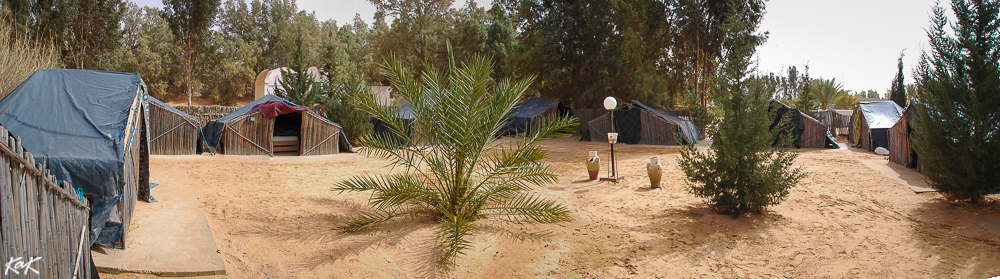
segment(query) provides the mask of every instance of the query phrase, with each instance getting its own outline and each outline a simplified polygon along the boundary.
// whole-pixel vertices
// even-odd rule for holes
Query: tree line
[[[305,63],[342,76],[360,76],[368,85],[389,85],[388,81],[377,69],[378,64],[392,56],[416,73],[426,65],[444,69],[447,64],[446,45],[451,43],[456,61],[465,61],[477,55],[493,57],[493,79],[536,76],[536,81],[527,94],[561,99],[579,108],[599,107],[599,101],[608,96],[624,99],[640,99],[663,107],[686,103],[688,91],[696,94],[703,105],[709,102],[705,93],[714,82],[713,77],[723,58],[724,22],[737,13],[741,21],[759,23],[764,13],[764,0],[723,1],[705,0],[598,0],[567,1],[537,0],[497,0],[489,7],[479,7],[473,0],[454,8],[455,0],[369,0],[378,10],[370,23],[357,16],[352,22],[320,21],[313,13],[300,10],[294,0],[208,0],[163,0],[164,8],[141,7],[123,0],[2,0],[0,5],[7,15],[4,21],[34,38],[47,38],[58,51],[61,67],[141,73],[155,98],[174,99],[198,92],[220,104],[234,104],[236,99],[252,96],[254,78],[261,71],[290,65],[297,44],[300,40]]]

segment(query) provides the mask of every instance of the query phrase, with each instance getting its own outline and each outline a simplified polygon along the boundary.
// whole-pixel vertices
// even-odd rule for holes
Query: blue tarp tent
[[[554,114],[561,116],[563,115],[574,116],[572,109],[558,100],[550,98],[533,97],[517,105],[511,114],[506,128],[498,133],[501,135],[516,135],[520,133],[530,133],[532,125],[536,125],[539,120]]]
[[[91,226],[91,241],[106,247],[123,247],[138,191],[148,193],[148,171],[141,164],[140,156],[149,156],[140,151],[140,143],[145,145],[144,99],[147,95],[146,87],[139,74],[83,70],[50,69],[37,71],[15,89],[0,102],[0,123],[12,133],[20,137],[25,148],[32,151],[36,162],[46,162],[46,167],[60,180],[67,181],[84,193],[92,195]],[[120,202],[122,210],[117,213],[121,222],[109,221],[110,217]]]

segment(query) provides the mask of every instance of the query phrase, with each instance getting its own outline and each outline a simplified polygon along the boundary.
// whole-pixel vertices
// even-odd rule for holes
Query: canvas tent
[[[380,120],[373,116],[371,116],[371,122],[373,125],[373,135],[376,137],[385,137],[394,142],[399,146],[402,147],[406,145],[403,139],[398,136],[394,131],[395,129],[388,123]],[[412,127],[416,118],[416,115],[412,108],[409,104],[403,104],[392,111],[397,116],[401,117],[409,129],[404,131],[407,137],[412,136],[413,131]]]
[[[702,138],[700,131],[692,123],[653,106],[647,105],[637,100],[633,100],[617,108],[614,113],[614,126],[619,135],[619,143],[630,144],[678,145],[674,136],[680,133],[682,140],[692,143],[700,142]],[[589,133],[584,134],[582,140],[607,141],[607,133],[611,132],[611,124],[610,114],[606,114],[589,121]]]
[[[156,98],[149,97],[149,130],[150,138],[149,142],[150,154],[173,155],[179,155],[194,154],[198,153],[198,148],[202,142],[201,132],[201,128],[196,119],[192,116],[164,103]]]
[[[259,111],[253,109],[256,105],[271,101],[276,101],[291,104],[290,102],[274,95],[268,94],[218,119],[210,121],[203,129],[204,134],[213,150],[221,150],[223,154],[238,155],[268,155],[273,156],[275,152],[293,152],[299,155],[314,155],[335,154],[341,152],[353,152],[352,148],[345,135],[340,125],[330,121],[311,110],[297,111],[280,115],[273,118],[267,118]]]
[[[517,105],[511,113],[507,127],[500,132],[500,135],[516,135],[520,133],[530,133],[534,125],[537,125],[547,118],[556,117],[563,115],[573,116],[573,110],[567,105],[556,99],[537,97],[533,97]]]
[[[853,147],[859,147],[868,151],[873,151],[878,147],[889,149],[889,130],[898,120],[901,117],[903,109],[891,101],[872,101],[868,102],[861,102],[855,106],[851,121],[849,137]]]
[[[914,100],[903,112],[902,116],[890,129],[890,152],[889,159],[890,161],[909,168],[915,168],[920,170],[920,167],[916,152],[912,148],[912,144],[911,137],[913,136],[915,123],[918,118]]]
[[[34,160],[50,170],[57,179],[68,182],[93,199],[90,221],[91,242],[107,247],[123,248],[126,242],[133,210],[138,199],[149,199],[146,112],[144,98],[147,94],[145,85],[139,74],[81,70],[50,69],[37,71],[0,102],[0,124],[19,137],[24,148],[33,151]]]
[[[826,125],[794,108],[792,108],[777,100],[772,100],[770,109],[777,109],[777,117],[772,121],[771,128],[776,127],[785,115],[791,115],[791,120],[794,127],[791,132],[795,137],[793,144],[795,148],[839,148],[835,140]]]
[[[279,89],[284,89],[280,83],[282,79],[282,71],[290,71],[294,73],[295,71],[285,67],[270,69],[266,69],[259,73],[255,80],[254,86],[255,98],[259,99],[265,95],[270,94],[275,94],[275,91]],[[307,69],[307,73],[313,78],[314,82],[325,82],[325,76],[318,67],[311,67]]]

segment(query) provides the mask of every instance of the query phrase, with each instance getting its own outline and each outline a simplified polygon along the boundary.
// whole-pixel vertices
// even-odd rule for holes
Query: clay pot
[[[660,181],[662,177],[662,166],[659,162],[657,156],[652,156],[648,165],[647,166],[647,173],[649,177],[650,181],[651,188],[659,188]]]
[[[587,169],[589,173],[589,180],[593,180],[597,179],[599,171],[600,165],[600,159],[598,156],[596,151],[590,151],[589,156],[586,162]]]

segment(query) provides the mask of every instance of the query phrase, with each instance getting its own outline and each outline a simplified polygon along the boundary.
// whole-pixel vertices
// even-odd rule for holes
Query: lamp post
[[[611,133],[608,133],[608,139],[610,147],[611,155],[610,165],[609,170],[609,176],[601,178],[601,181],[606,181],[619,182],[617,181],[624,178],[621,176],[617,173],[616,165],[616,161],[614,149],[615,144],[618,138],[618,134],[615,130],[614,126],[614,116],[613,114],[614,110],[617,106],[617,102],[615,98],[610,96],[605,99],[603,104],[605,109],[610,110]]]

